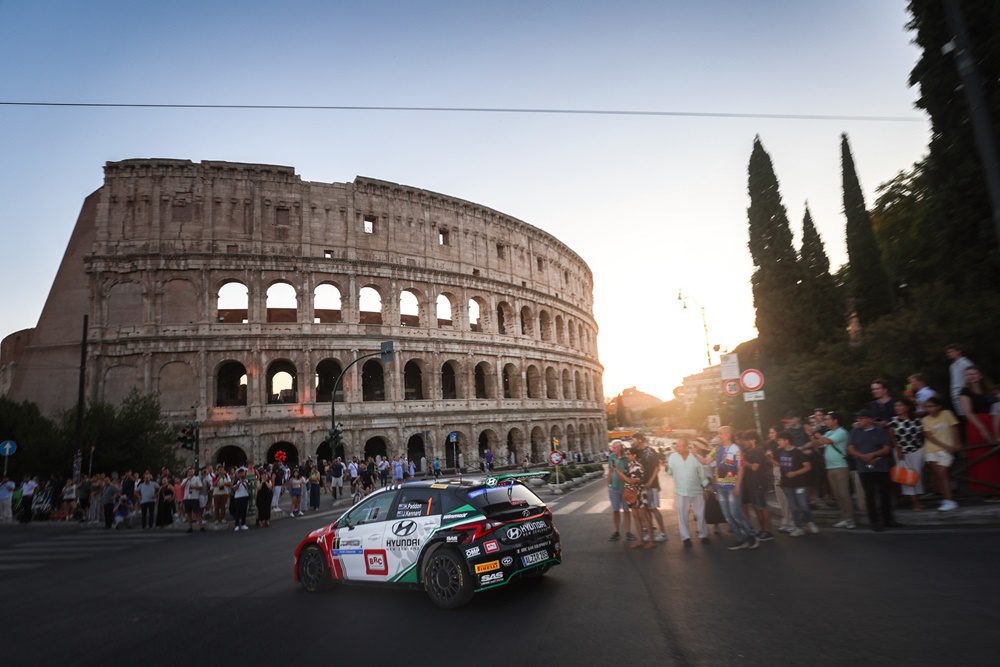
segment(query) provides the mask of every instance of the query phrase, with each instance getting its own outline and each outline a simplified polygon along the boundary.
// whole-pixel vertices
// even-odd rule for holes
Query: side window
[[[444,492],[442,498],[442,512],[446,514],[450,513],[459,508],[469,504],[468,500],[465,496],[463,489],[456,489],[450,490]]]
[[[348,514],[348,518],[352,525],[357,526],[386,520],[393,503],[396,494],[392,492],[379,493],[357,507]]]
[[[439,491],[426,488],[404,488],[400,493],[394,518],[413,518],[429,516],[436,516],[441,514],[441,496]]]

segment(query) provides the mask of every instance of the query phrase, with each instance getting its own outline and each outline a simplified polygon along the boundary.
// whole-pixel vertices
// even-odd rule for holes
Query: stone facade
[[[470,201],[360,176],[352,184],[304,182],[290,167],[208,161],[137,159],[106,163],[104,185],[86,199],[37,327],[5,337],[0,352],[0,390],[10,397],[35,401],[49,414],[75,404],[83,315],[89,314],[86,396],[117,403],[133,388],[159,394],[167,417],[174,421],[199,420],[205,460],[245,456],[260,461],[283,449],[294,457],[328,456],[332,379],[357,356],[377,351],[381,341],[395,341],[396,358],[384,367],[377,357],[351,367],[337,396],[336,415],[345,428],[346,455],[409,453],[413,457],[452,459],[454,448],[444,446],[449,432],[458,431],[460,451],[473,459],[483,447],[540,461],[554,436],[569,450],[587,453],[602,450],[605,433],[603,393],[592,306],[592,274],[584,261],[557,239],[526,223]]]

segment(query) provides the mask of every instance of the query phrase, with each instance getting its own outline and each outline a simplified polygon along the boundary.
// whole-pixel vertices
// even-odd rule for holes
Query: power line
[[[303,105],[150,103],[19,101],[0,101],[0,106],[21,107],[171,109],[224,109],[269,110],[362,111],[401,112],[497,113],[520,114],[676,117],[743,119],[897,122],[925,122],[920,116],[899,116],[832,114],[794,114],[704,111],[597,109],[486,107],[389,106],[373,105]]]

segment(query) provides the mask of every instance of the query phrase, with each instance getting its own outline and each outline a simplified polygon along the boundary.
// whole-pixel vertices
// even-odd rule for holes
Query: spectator
[[[653,542],[663,542],[667,540],[662,515],[659,509],[660,498],[659,472],[661,463],[658,455],[647,444],[644,435],[637,433],[634,437],[634,446],[638,448],[638,452],[643,466],[644,475],[643,482],[647,490],[646,495],[646,508],[647,520],[644,524],[649,527],[648,541]],[[654,528],[660,529],[654,534]],[[643,542],[648,538],[644,537]]]
[[[162,479],[157,491],[157,499],[156,520],[155,525],[159,528],[163,528],[172,524],[174,514],[175,502],[174,489],[169,476],[165,475]]]
[[[964,351],[959,345],[953,344],[948,344],[945,349],[946,354],[951,362],[949,366],[950,392],[953,407],[959,417],[966,416],[960,398],[962,390],[966,385],[966,370],[974,366],[973,362],[964,355]]]
[[[231,484],[232,492],[232,502],[234,521],[235,525],[234,532],[249,530],[246,524],[247,513],[250,496],[250,485],[247,479],[247,467],[239,467],[234,480]],[[316,495],[319,496],[319,483],[317,479],[315,490]],[[314,466],[313,470],[318,476],[318,472]]]
[[[1000,387],[996,387],[994,390],[994,402],[990,409],[990,414],[992,418],[993,432],[1000,439]]]
[[[794,524],[791,511],[781,485],[781,471],[778,462],[778,456],[780,448],[777,442],[778,428],[771,426],[768,431],[768,440],[765,451],[765,455],[770,466],[772,477],[773,489],[780,509],[781,521],[778,531],[782,533],[790,533],[794,528]]]
[[[353,458],[348,467],[348,471],[350,475],[351,489],[352,495],[355,493],[360,482],[360,469],[357,458]]]
[[[180,476],[173,476],[173,485],[174,499],[176,506],[176,514],[182,521],[186,521],[186,513],[184,499],[184,493],[185,493]]]
[[[953,501],[949,469],[954,460],[954,455],[960,448],[960,441],[957,418],[951,411],[943,408],[943,403],[939,397],[933,396],[925,401],[925,406],[928,413],[923,419],[924,439],[924,455],[933,473],[936,487],[943,499],[938,511],[946,512],[956,509],[958,505]]]
[[[336,457],[330,467],[331,485],[331,494],[334,500],[338,499],[343,493],[343,481],[345,469],[340,457]]]
[[[301,503],[304,485],[304,481],[301,476],[299,468],[295,467],[292,472],[292,476],[288,483],[291,499],[291,512],[290,516],[295,517],[305,515],[301,510]]]
[[[90,511],[91,482],[87,475],[82,475],[77,491],[77,500],[79,511],[79,519],[81,523],[87,522]]]
[[[908,381],[913,392],[913,396],[916,406],[915,415],[921,417],[926,413],[925,404],[928,399],[937,395],[937,392],[929,386],[924,376],[918,372],[909,376]]]
[[[62,511],[65,521],[71,520],[76,508],[76,486],[72,479],[67,479],[62,489],[61,495],[62,505]]]
[[[311,511],[318,511],[320,507],[321,495],[321,477],[317,466],[313,465],[309,473],[309,506]]]
[[[814,441],[822,448],[827,478],[840,513],[840,521],[834,524],[835,528],[855,529],[853,505],[850,492],[849,465],[847,454],[849,435],[841,425],[841,416],[835,412],[828,412],[825,416],[825,434],[814,434]]]
[[[117,472],[113,472],[103,490],[101,497],[101,503],[103,508],[103,512],[105,529],[111,529],[114,522],[114,516],[118,499],[121,494],[121,488],[119,484]]]
[[[713,526],[714,533],[718,536],[720,532],[719,524],[724,523],[726,520],[712,483],[712,471],[714,464],[714,449],[711,449],[707,441],[703,438],[696,438],[694,442],[694,450],[692,454],[702,465],[706,475],[710,482],[709,486],[705,488],[704,494],[705,504],[705,522]]]
[[[635,510],[634,515],[640,534],[646,526],[649,516],[646,510],[647,499],[646,494],[647,488],[644,482],[645,474],[638,450],[634,448],[626,449],[627,464],[625,473],[615,467],[615,472],[624,483],[627,493],[623,492],[623,500],[630,494],[634,497],[634,501],[626,503],[629,508]],[[630,547],[634,549],[643,548],[655,548],[655,541],[637,541]],[[651,525],[648,532],[652,533]]]
[[[715,484],[722,511],[737,541],[736,543],[728,547],[729,550],[756,549],[759,545],[759,541],[741,509],[739,498],[744,470],[743,457],[739,447],[732,440],[731,426],[724,426],[719,429],[720,444],[717,450],[715,460]]]
[[[378,456],[377,469],[379,481],[382,487],[386,486],[388,482],[390,464],[387,457]]]
[[[689,529],[689,512],[693,511],[695,516],[698,536],[702,542],[707,544],[709,540],[705,517],[705,503],[704,492],[709,482],[702,464],[690,453],[688,439],[683,437],[678,439],[668,460],[667,471],[674,479],[675,495],[675,505],[677,513],[679,531],[684,547],[691,547],[691,537]]]
[[[411,479],[415,478],[416,470],[415,462],[411,459],[408,463],[408,474]]]
[[[487,448],[484,455],[485,471],[488,475],[493,469],[494,456],[491,450]]]
[[[895,415],[889,423],[890,428],[888,432],[893,443],[898,458],[908,468],[917,472],[917,480],[915,485],[911,486],[902,485],[902,494],[911,498],[911,503],[913,511],[919,511],[923,509],[919,502],[919,496],[924,492],[922,477],[924,464],[923,441],[923,429],[922,422],[914,415],[915,405],[913,401],[905,396],[896,400],[894,405]]]
[[[130,503],[128,498],[123,494],[119,494],[113,510],[113,518],[114,526],[116,530],[120,529],[124,524],[126,528],[129,528],[128,519],[130,515]]]
[[[22,523],[29,523],[32,519],[34,497],[39,485],[31,475],[25,475],[20,489],[21,493],[19,520]]]
[[[284,480],[284,473],[283,466],[279,463],[273,468],[273,488],[271,508],[272,512],[279,512],[281,511],[279,503],[283,488]]]
[[[269,527],[270,516],[272,505],[272,498],[274,491],[274,476],[266,470],[260,474],[260,487],[257,493],[256,499],[257,513],[256,523],[257,527]]]
[[[778,432],[777,440],[779,447],[778,460],[782,478],[781,482],[782,490],[792,511],[795,528],[788,534],[793,537],[800,537],[805,535],[805,528],[814,534],[819,532],[818,527],[812,521],[808,498],[809,473],[812,467],[807,455],[799,448],[792,447],[792,435],[786,431]]]
[[[16,485],[5,473],[0,480],[0,523],[7,523],[12,522],[13,518],[13,505],[12,507],[13,496],[16,489]]]
[[[623,441],[616,439],[611,442],[606,479],[608,487],[608,496],[611,507],[614,531],[608,541],[616,541],[620,539],[621,513],[624,513],[624,518],[626,537],[627,541],[633,541],[637,538],[629,531],[631,521],[630,510],[623,500],[624,480],[618,473],[627,473],[627,459],[623,453]]]
[[[195,521],[201,522],[202,514],[200,499],[202,489],[204,484],[202,478],[196,475],[193,467],[189,467],[185,479],[181,482],[184,504],[184,510],[187,521],[189,527],[187,531],[189,533],[193,532],[193,525]],[[205,527],[202,523],[200,530],[205,532]]]
[[[873,413],[866,409],[857,414],[858,424],[849,435],[848,453],[856,459],[858,471],[865,497],[865,502],[872,531],[880,532],[886,528],[899,526],[893,519],[891,489],[889,475],[892,447],[890,439],[884,429],[875,426]]]
[[[1000,482],[1000,459],[996,456],[989,456],[990,449],[998,444],[998,438],[993,429],[992,407],[997,400],[991,383],[981,372],[979,368],[970,365],[965,372],[965,386],[961,389],[960,398],[961,409],[966,421],[966,444],[968,448],[969,476],[975,480],[982,480],[995,484]],[[995,494],[996,488],[972,481],[969,488],[973,491]]]
[[[876,379],[872,381],[870,389],[873,399],[869,405],[869,410],[872,414],[875,424],[881,428],[888,428],[889,423],[895,415],[894,401],[889,391],[887,383],[881,379]]]
[[[396,455],[393,459],[391,464],[392,472],[392,483],[397,484],[402,483],[404,475],[403,472],[403,463],[400,459],[399,455]]]
[[[217,525],[220,525],[227,521],[226,516],[230,495],[230,487],[231,483],[224,469],[216,472],[212,486],[212,505]]]
[[[770,481],[771,471],[760,443],[760,436],[755,432],[746,432],[741,436],[745,470],[740,495],[745,516],[752,510],[757,517],[760,530],[756,536],[760,541],[770,541],[774,539],[771,529],[770,513],[767,507],[767,491]]]
[[[147,520],[149,529],[154,527],[155,511],[157,496],[158,486],[152,479],[152,473],[147,470],[144,474],[142,482],[136,486],[135,493],[140,506],[141,516],[141,523],[142,529],[147,529]]]
[[[125,497],[127,505],[130,509],[135,503],[135,489],[137,481],[135,473],[129,468],[121,479],[120,491],[121,495]]]
[[[785,431],[791,435],[793,446],[797,448],[801,448],[808,445],[810,439],[803,426],[800,418],[794,411],[788,411],[782,420],[782,424]]]
[[[433,469],[433,473],[435,480],[439,479],[441,472],[441,466],[439,458],[435,457],[432,465]]]

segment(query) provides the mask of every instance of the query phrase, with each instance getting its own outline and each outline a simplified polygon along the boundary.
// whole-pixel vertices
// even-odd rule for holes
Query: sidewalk
[[[987,503],[974,499],[964,499],[956,510],[941,512],[935,510],[940,500],[924,501],[925,509],[919,512],[908,509],[894,509],[894,515],[896,520],[905,526],[912,527],[970,526],[981,525],[1000,525],[1000,504]],[[839,514],[835,508],[828,508],[819,500],[818,506],[812,510],[813,521],[819,525],[831,525],[839,521]],[[773,496],[768,498],[769,508],[776,521],[780,518],[780,508]],[[868,526],[867,513],[855,510],[855,522],[859,525]]]

